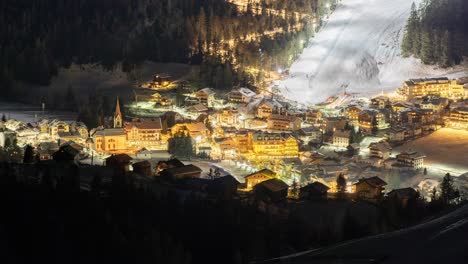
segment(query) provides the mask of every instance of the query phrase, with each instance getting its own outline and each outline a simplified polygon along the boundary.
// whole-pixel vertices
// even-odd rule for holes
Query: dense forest
[[[421,59],[424,64],[436,64],[445,67],[449,67],[458,64],[462,61],[463,57],[468,55],[468,1],[464,0],[425,0],[418,9],[413,2],[410,15],[408,19],[402,44],[403,55],[408,56],[412,55]]]
[[[6,0],[0,2],[0,84],[5,96],[15,99],[22,95],[15,94],[15,82],[48,85],[61,67],[67,68],[73,63],[78,64],[97,63],[110,70],[120,67],[125,72],[131,72],[137,65],[146,60],[161,62],[175,62],[201,65],[200,80],[204,84],[219,88],[225,88],[238,83],[253,83],[261,81],[265,71],[289,65],[313,34],[320,22],[316,19],[336,4],[337,0],[303,0],[297,1],[275,0],[249,1],[244,8],[228,1],[210,0]]]

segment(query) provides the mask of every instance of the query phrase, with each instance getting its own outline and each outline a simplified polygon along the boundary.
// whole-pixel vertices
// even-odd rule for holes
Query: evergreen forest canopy
[[[200,77],[207,85],[212,85],[217,88],[223,88],[236,83],[251,83],[262,79],[262,71],[253,71],[252,68],[276,69],[276,67],[289,65],[316,29],[311,23],[324,14],[330,5],[334,7],[337,0],[300,0],[296,1],[276,0],[252,1],[242,10],[227,1],[214,0],[5,0],[0,2],[0,85],[6,91],[5,95],[13,97],[15,82],[22,82],[48,86],[60,67],[68,67],[73,63],[79,64],[98,63],[110,70],[121,64],[123,72],[130,72],[135,66],[144,61],[192,63],[202,65]]]
[[[425,0],[417,10],[415,3],[413,3],[410,15],[408,19],[402,44],[402,51],[404,56],[408,56],[412,55],[421,59],[424,64],[436,64],[445,67],[449,67],[458,64],[462,61],[463,57],[468,55],[468,1],[464,0]]]

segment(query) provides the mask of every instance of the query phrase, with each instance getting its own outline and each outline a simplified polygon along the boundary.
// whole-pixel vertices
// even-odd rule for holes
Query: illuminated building
[[[347,118],[348,119],[350,124],[354,125],[358,125],[359,121],[359,115],[362,111],[363,109],[360,107],[356,105],[351,105],[347,107],[346,106],[344,113],[344,114]]]
[[[293,158],[297,158],[299,154],[299,145],[296,139],[290,135],[279,133],[267,133],[262,132],[258,133],[251,133],[252,151],[252,158],[257,159],[274,159]]]
[[[127,137],[127,144],[141,148],[145,147],[148,149],[167,149],[167,142],[162,143],[161,140],[162,123],[160,118],[156,118],[154,119],[137,119],[131,122],[125,122],[125,130]]]
[[[388,125],[385,120],[385,115],[379,111],[377,110],[372,109],[368,109],[360,112],[359,117],[359,127],[362,131],[366,131],[368,132],[372,130],[373,129],[378,129],[378,130],[387,128],[389,126]]]
[[[388,184],[379,177],[375,176],[370,178],[361,179],[356,183],[354,184],[356,193],[359,198],[370,200],[377,200],[381,198],[384,190],[384,186]]]
[[[272,114],[281,114],[283,107],[279,102],[273,99],[265,99],[261,101],[257,108],[257,117],[262,118],[267,118]]]
[[[63,133],[64,132],[70,132],[70,127],[66,122],[58,120],[52,120],[48,125],[48,129],[49,135],[53,138],[57,138],[59,134],[59,132]]]
[[[379,96],[371,99],[371,104],[373,108],[380,109],[384,109],[390,106],[390,101],[388,97],[384,96]]]
[[[320,109],[310,109],[306,111],[305,116],[305,121],[311,123],[320,123],[318,122],[322,121],[322,113]]]
[[[228,93],[228,99],[230,102],[243,103],[249,103],[253,98],[256,94],[256,93],[247,88],[241,88],[233,90],[232,91]]]
[[[423,155],[417,152],[402,152],[396,156],[398,164],[402,166],[411,167],[415,169],[423,168],[424,164],[424,159],[425,155]]]
[[[91,136],[93,140],[91,144],[93,149],[98,152],[108,153],[112,153],[125,152],[127,149],[127,137],[124,128],[111,128],[109,129],[98,129],[94,130]]]
[[[462,99],[465,95],[464,85],[460,84],[455,80],[450,80],[445,77],[439,78],[433,78],[411,79],[403,83],[403,87],[398,91],[408,99],[420,98],[426,96],[432,95],[441,97],[457,99]]]
[[[235,126],[239,124],[239,114],[237,110],[233,108],[226,108],[219,111],[215,114],[216,125],[219,126],[224,126],[228,127]]]
[[[272,114],[268,117],[267,122],[267,128],[273,130],[295,131],[301,128],[301,126],[302,120],[298,117],[290,115],[284,115]]]
[[[452,110],[450,113],[447,123],[450,127],[457,128],[468,129],[468,107],[464,106],[466,107],[458,107]]]
[[[198,102],[206,106],[212,106],[213,104],[215,92],[210,88],[205,88],[196,92],[195,96]]]
[[[351,131],[349,130],[338,130],[333,133],[333,145],[339,147],[347,147],[349,144],[350,137]]]
[[[203,122],[192,122],[190,123],[182,123],[176,124],[172,127],[171,128],[171,134],[174,135],[182,132],[191,137],[198,143],[202,142],[207,140],[209,135],[210,135],[210,132]]]
[[[251,189],[256,185],[264,181],[276,178],[276,173],[268,169],[262,169],[262,170],[255,172],[244,177],[245,181],[245,184],[247,189]]]
[[[370,157],[375,157],[381,159],[386,159],[390,156],[392,148],[388,143],[384,141],[379,141],[381,142],[374,142],[369,145]]]

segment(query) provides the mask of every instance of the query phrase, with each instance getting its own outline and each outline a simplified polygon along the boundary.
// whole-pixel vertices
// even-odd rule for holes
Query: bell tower
[[[120,109],[119,98],[117,97],[116,101],[115,114],[114,112],[113,123],[113,127],[116,128],[122,128],[123,126],[123,119],[122,114]]]

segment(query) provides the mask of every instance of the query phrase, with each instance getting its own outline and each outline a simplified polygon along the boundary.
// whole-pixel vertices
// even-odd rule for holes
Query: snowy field
[[[406,21],[413,1],[409,0],[343,0],[321,30],[291,68],[289,78],[277,83],[283,93],[287,98],[303,103],[317,103],[344,90],[357,93],[370,94],[378,93],[382,90],[388,91],[400,87],[403,81],[410,78],[444,75],[448,72],[454,72],[455,75],[459,74],[459,70],[449,69],[445,70],[437,69],[432,66],[424,66],[415,58],[402,58],[400,54],[400,45]],[[421,0],[414,1],[417,5]]]
[[[24,122],[33,122],[38,121],[43,118],[50,119],[59,119],[65,121],[75,121],[77,116],[76,113],[61,111],[47,111],[47,110],[43,113],[40,105],[36,105],[38,106],[23,104],[0,101],[0,116],[4,114],[8,118],[15,119]]]
[[[427,156],[424,161],[425,164],[428,168],[430,174],[436,174],[442,176],[448,172],[456,176],[468,172],[468,131],[462,130],[458,130],[447,128],[443,128],[429,135],[407,143],[394,149],[394,153],[402,151],[412,150],[420,152]]]

